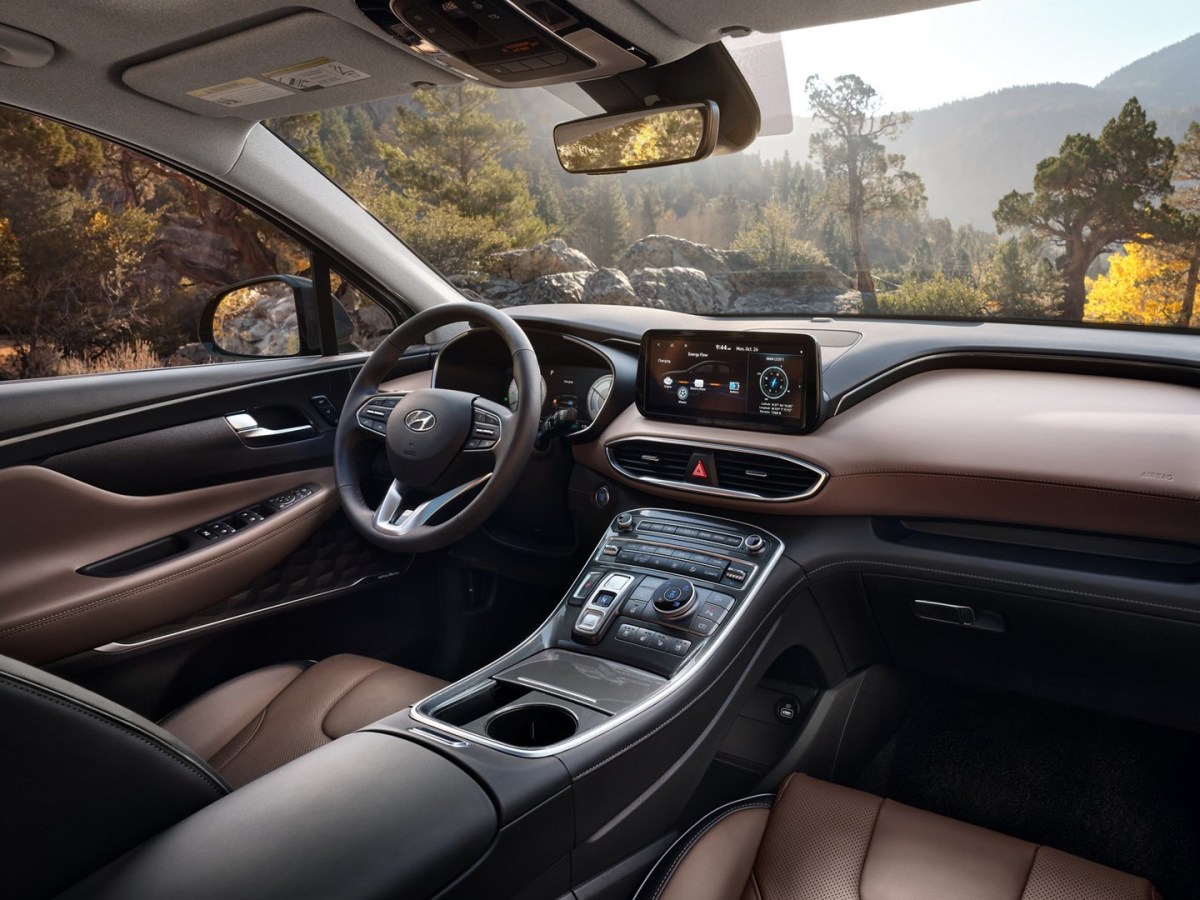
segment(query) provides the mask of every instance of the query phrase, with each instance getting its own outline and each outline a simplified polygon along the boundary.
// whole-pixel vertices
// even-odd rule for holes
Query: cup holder
[[[578,725],[575,715],[565,708],[547,704],[528,704],[504,711],[495,716],[487,723],[486,733],[494,739],[511,746],[527,748],[545,747],[567,739],[576,733]]]

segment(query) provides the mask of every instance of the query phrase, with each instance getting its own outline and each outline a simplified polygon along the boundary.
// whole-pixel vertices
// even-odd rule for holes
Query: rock
[[[844,315],[861,311],[861,296],[851,289],[851,282],[844,274],[829,266],[808,266],[793,271],[777,272],[738,272],[729,276],[730,288],[734,296],[731,309],[736,313],[787,315]]]
[[[199,343],[190,343],[181,346],[175,350],[167,360],[166,365],[170,367],[208,364],[228,361],[229,358],[208,350]]]
[[[595,270],[596,266],[584,253],[569,247],[562,239],[553,239],[527,248],[492,254],[488,259],[489,274],[523,284],[527,284],[541,277],[556,274]]]
[[[589,273],[576,271],[541,276],[523,287],[519,292],[506,296],[501,305],[508,306],[521,306],[539,304],[578,303],[583,302],[584,289]]]
[[[617,261],[617,266],[630,275],[641,269],[660,269],[680,267],[699,270],[707,274],[727,274],[735,268],[749,268],[749,259],[742,253],[719,250],[710,246],[667,235],[649,235],[633,243]],[[731,258],[737,262],[737,266],[731,265]]]
[[[685,267],[666,267],[662,268],[645,268],[634,271],[630,277],[631,288],[643,305],[660,305],[668,309],[689,313],[705,315],[725,311],[729,297],[728,291],[720,284],[708,278],[704,272],[698,269]]]
[[[640,306],[645,305],[632,288],[629,278],[621,270],[613,268],[601,268],[590,275],[584,289],[583,302],[591,304],[606,304],[628,306]]]

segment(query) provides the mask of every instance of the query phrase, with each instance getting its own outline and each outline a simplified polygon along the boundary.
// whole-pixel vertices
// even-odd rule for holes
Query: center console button
[[[665,581],[654,593],[652,602],[656,611],[665,618],[677,618],[688,613],[695,602],[695,588],[688,579],[678,578],[672,578]]]
[[[646,600],[634,598],[632,598],[626,602],[623,610],[624,614],[633,617],[641,617],[646,607]]]
[[[727,610],[732,609],[735,604],[735,599],[731,596],[713,591],[708,593],[708,596],[704,599],[708,602]]]
[[[718,623],[723,622],[729,611],[711,602],[707,602],[702,605],[699,611],[698,615],[705,618],[711,619]]]
[[[570,599],[570,605],[580,605],[593,591],[599,582],[604,572],[597,570],[591,570],[585,576],[573,594]]]
[[[689,629],[700,636],[708,636],[712,634],[717,630],[718,624],[716,621],[700,616],[694,619]]]
[[[639,629],[638,626],[628,623],[623,623],[618,627],[617,634],[617,640],[629,642],[634,640]]]
[[[576,630],[586,634],[593,634],[597,629],[602,619],[600,613],[589,611],[585,611],[580,617],[576,624]]]
[[[691,642],[687,640],[679,638],[670,638],[666,650],[676,656],[685,656],[691,647]]]

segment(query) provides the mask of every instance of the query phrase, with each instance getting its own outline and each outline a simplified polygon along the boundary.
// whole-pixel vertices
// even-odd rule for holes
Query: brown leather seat
[[[636,900],[962,900],[1162,900],[1148,881],[1068,854],[803,775],[793,775],[775,796],[752,798],[716,811],[683,836],[654,867],[639,891]]]
[[[292,663],[262,668],[224,683],[164,719],[160,724],[200,756],[233,787],[239,787],[304,754],[413,703],[446,685],[445,681],[365,657],[343,654],[312,664]]]

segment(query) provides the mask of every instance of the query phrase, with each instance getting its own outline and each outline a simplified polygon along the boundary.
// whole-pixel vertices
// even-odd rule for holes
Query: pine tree
[[[1090,265],[1104,252],[1121,242],[1140,240],[1140,235],[1153,233],[1156,221],[1155,202],[1170,194],[1174,149],[1171,139],[1157,136],[1156,124],[1149,120],[1135,97],[1128,100],[1119,114],[1105,125],[1098,138],[1085,134],[1068,135],[1057,154],[1038,163],[1032,193],[1012,192],[1004,197],[993,214],[999,231],[1025,227],[1043,239],[1054,241],[1064,247],[1059,263],[1065,286],[1063,318],[1076,321],[1083,318],[1086,295],[1085,279]]]

